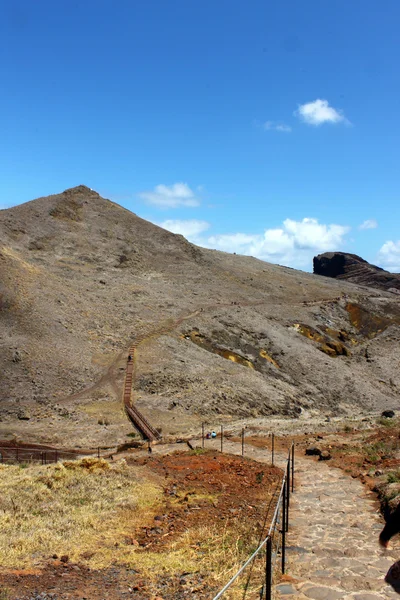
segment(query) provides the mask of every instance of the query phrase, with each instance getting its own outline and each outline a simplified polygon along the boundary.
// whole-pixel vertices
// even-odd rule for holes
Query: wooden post
[[[290,493],[290,452],[289,455],[289,459],[287,465],[286,489],[286,515],[285,520],[286,528],[286,532],[288,531],[289,523],[289,515]]]
[[[100,449],[98,446],[97,451],[97,457],[100,458]]]
[[[241,435],[242,439],[242,458],[244,455],[244,438],[245,428],[242,428],[242,437]]]
[[[272,543],[271,538],[269,535],[267,539],[266,550],[266,565],[265,576],[266,596],[266,600],[271,600],[272,596]]]
[[[221,454],[223,451],[223,425],[221,424],[220,428],[221,430],[221,434],[220,432],[221,438],[220,443],[221,441]]]
[[[204,438],[204,423],[202,423],[202,447],[204,450],[204,443],[205,445]]]
[[[274,465],[274,451],[275,441],[275,437],[274,433],[271,434],[272,441],[271,442],[272,454],[271,463],[273,467]]]
[[[294,443],[292,443],[292,454],[291,465],[292,469],[291,484],[291,488],[292,494],[294,491]]]
[[[286,528],[286,488],[287,482],[285,482],[283,490],[282,505],[282,549],[281,558],[282,560],[281,565],[281,569],[283,575],[285,572],[285,560]]]

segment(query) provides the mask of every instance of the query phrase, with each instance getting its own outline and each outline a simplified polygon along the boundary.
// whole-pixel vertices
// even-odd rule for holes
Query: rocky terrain
[[[211,419],[228,424],[233,418],[264,419],[281,416],[309,419],[319,415],[337,416],[398,407],[400,379],[396,357],[400,335],[400,299],[392,292],[358,285],[342,279],[324,278],[247,257],[198,248],[185,240],[150,223],[82,185],[64,192],[0,211],[0,438],[78,447],[113,446],[130,441],[133,431],[123,411],[122,391],[128,348],[137,343],[135,394],[136,405],[165,436],[198,431],[201,421]]]
[[[389,291],[393,293],[400,293],[400,274],[391,273],[369,263],[357,255],[339,252],[329,252],[314,257],[313,264],[315,274],[334,278],[343,279],[361,285],[369,286],[380,289]]]

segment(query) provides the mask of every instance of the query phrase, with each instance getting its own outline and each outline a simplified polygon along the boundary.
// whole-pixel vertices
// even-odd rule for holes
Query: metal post
[[[281,569],[283,575],[285,572],[285,547],[286,539],[285,541],[286,533],[286,481],[283,488],[282,509],[282,554],[281,559],[282,557]]]
[[[271,600],[272,596],[272,543],[271,538],[269,535],[267,539],[266,550],[266,569],[265,573],[266,581],[265,579],[266,593],[266,600]]]
[[[243,427],[242,429],[242,458],[244,455],[244,433],[245,429]]]
[[[221,430],[221,434],[220,432],[221,438],[220,443],[221,441],[221,454],[223,451],[223,425],[221,424],[220,428]]]
[[[292,469],[291,482],[291,488],[292,494],[294,491],[294,443],[292,443],[292,454],[291,465]]]
[[[100,449],[98,446],[97,451],[97,457],[100,458]]]
[[[204,423],[202,423],[202,447],[204,450]]]
[[[274,452],[275,440],[275,436],[273,432],[272,434],[272,443],[271,441],[272,447],[272,466],[274,466]]]

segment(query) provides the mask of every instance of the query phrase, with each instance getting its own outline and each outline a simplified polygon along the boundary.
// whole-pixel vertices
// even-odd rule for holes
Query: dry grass
[[[151,525],[155,514],[162,512],[162,489],[145,468],[129,466],[123,461],[111,465],[102,459],[88,458],[78,461],[67,461],[62,464],[22,468],[18,466],[0,466],[0,563],[3,568],[25,568],[40,564],[54,555],[67,554],[71,560],[87,564],[92,568],[106,568],[114,563],[138,570],[152,581],[162,575],[186,572],[201,573],[206,577],[208,585],[216,589],[222,587],[257,547],[259,540],[259,532],[253,519],[240,521],[227,519],[224,524],[199,521],[196,525],[167,541],[163,547],[145,549],[129,543],[141,527]],[[227,598],[234,600],[242,598],[244,586],[250,571],[252,575],[249,590],[259,590],[265,561],[257,559],[227,594]],[[189,497],[188,506],[200,499],[214,502],[218,500],[214,495],[198,494]]]
[[[136,529],[151,519],[161,502],[161,490],[157,485],[146,480],[137,468],[129,467],[122,461],[111,467],[106,461],[91,458],[45,466],[22,469],[17,466],[2,467],[0,481],[0,563],[3,567],[20,568],[30,566],[50,557],[55,553],[59,555],[66,554],[73,560],[78,560],[100,567],[106,566],[118,559],[119,544]]]

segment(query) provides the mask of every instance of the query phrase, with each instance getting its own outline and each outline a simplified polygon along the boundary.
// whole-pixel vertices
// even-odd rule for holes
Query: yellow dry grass
[[[0,563],[3,567],[20,568],[39,563],[55,554],[68,554],[71,560],[78,560],[101,567],[112,563],[118,556],[119,543],[137,528],[150,520],[160,504],[162,493],[158,485],[145,479],[143,472],[120,461],[111,467],[105,460],[91,458],[45,466],[34,466],[23,469],[18,466],[3,466],[0,471]]]
[[[67,461],[55,465],[22,467],[0,465],[0,563],[3,568],[25,568],[40,564],[55,554],[60,555],[67,554],[71,560],[86,564],[95,569],[102,569],[117,563],[138,570],[152,581],[161,575],[200,571],[207,579],[208,585],[214,588],[222,587],[257,547],[259,539],[259,531],[252,519],[241,521],[227,519],[224,525],[199,521],[190,528],[166,542],[163,548],[143,548],[131,543],[140,528],[152,524],[155,514],[163,512],[163,492],[158,480],[143,467],[129,466],[123,460],[113,464],[102,459],[87,458],[76,461]],[[227,599],[236,600],[242,597],[247,577],[252,572],[248,593],[259,590],[263,575],[263,560],[257,559],[226,595]],[[188,506],[200,500],[219,501],[214,495],[197,494],[189,498]]]

